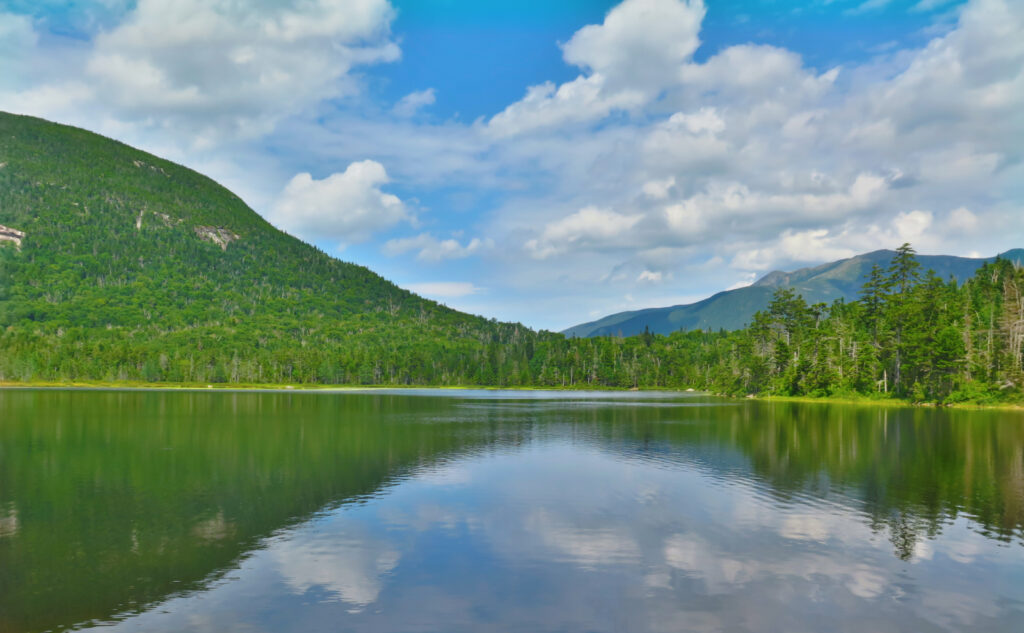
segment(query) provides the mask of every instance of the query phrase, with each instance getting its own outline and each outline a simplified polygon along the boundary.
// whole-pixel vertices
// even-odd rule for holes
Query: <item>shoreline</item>
[[[24,389],[156,391],[291,392],[359,392],[417,390],[539,391],[554,392],[673,392],[714,397],[732,401],[747,400],[763,402],[846,405],[891,408],[924,408],[970,410],[996,410],[1024,412],[1024,403],[981,404],[968,402],[947,404],[935,403],[914,403],[906,399],[839,396],[835,397],[789,396],[774,395],[737,397],[721,395],[703,390],[688,388],[648,387],[637,389],[600,386],[543,386],[423,385],[354,385],[226,383],[185,383],[122,381],[75,381],[59,382],[37,381],[24,382],[14,381],[0,381],[0,390],[15,390]]]
[[[600,386],[534,386],[454,385],[352,385],[348,384],[334,385],[315,384],[233,383],[188,383],[121,381],[64,381],[60,382],[38,381],[0,381],[0,389],[81,389],[171,391],[285,391],[308,392],[356,392],[394,390],[415,390],[420,389],[443,390],[524,391],[562,391],[625,392],[668,392],[691,393],[695,395],[713,395],[706,391],[683,388],[651,387],[636,389]]]
[[[944,404],[931,402],[915,403],[905,399],[895,398],[879,398],[842,396],[838,397],[787,396],[778,396],[768,395],[762,396],[747,397],[747,399],[765,402],[780,402],[854,405],[861,406],[875,406],[887,408],[922,408],[939,409],[1024,411],[1024,403],[1011,403],[985,404],[966,402]]]

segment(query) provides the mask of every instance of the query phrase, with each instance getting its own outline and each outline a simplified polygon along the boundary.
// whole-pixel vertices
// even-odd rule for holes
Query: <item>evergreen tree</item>
[[[904,336],[906,327],[912,323],[913,307],[910,302],[910,290],[919,279],[920,264],[916,259],[914,250],[908,243],[904,243],[897,250],[889,267],[886,285],[890,291],[886,298],[886,313],[893,333],[892,355],[893,371],[893,388],[898,393],[906,392],[902,379],[903,361],[906,351]]]

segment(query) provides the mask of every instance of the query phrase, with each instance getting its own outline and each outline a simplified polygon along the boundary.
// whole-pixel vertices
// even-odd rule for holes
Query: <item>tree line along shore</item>
[[[911,246],[903,245],[887,269],[873,268],[857,301],[809,305],[792,289],[778,289],[767,309],[757,313],[747,328],[729,332],[694,331],[621,337],[567,338],[561,335],[493,321],[447,322],[397,310],[357,315],[330,323],[317,320],[288,329],[239,319],[169,330],[158,326],[113,328],[11,325],[1,336],[5,353],[0,358],[0,381],[20,384],[81,382],[95,384],[276,385],[425,386],[572,388],[688,388],[735,396],[777,396],[942,403],[1009,404],[1022,402],[1022,346],[1024,330],[1024,270],[1004,259],[985,265],[961,284],[921,270]]]

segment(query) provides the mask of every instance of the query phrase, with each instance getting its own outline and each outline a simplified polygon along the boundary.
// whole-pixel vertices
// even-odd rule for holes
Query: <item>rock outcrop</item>
[[[20,249],[22,242],[26,235],[25,232],[1,225],[0,226],[0,241],[8,241],[12,242]]]
[[[228,244],[239,239],[238,235],[224,228],[205,226],[195,226],[194,230],[197,236],[201,239],[212,242],[218,245],[226,251]]]

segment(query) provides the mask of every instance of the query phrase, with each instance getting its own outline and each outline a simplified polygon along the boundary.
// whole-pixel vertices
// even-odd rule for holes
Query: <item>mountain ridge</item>
[[[793,289],[810,303],[831,303],[837,299],[852,300],[856,298],[873,263],[885,268],[895,254],[894,250],[881,249],[852,257],[790,271],[770,271],[749,286],[732,290],[721,291],[694,303],[621,312],[569,327],[561,332],[567,336],[585,337],[604,336],[630,336],[643,333],[646,329],[655,334],[667,334],[679,330],[737,330],[748,324],[756,311],[765,309],[776,289],[786,287]],[[1024,262],[1024,249],[1017,248],[989,258],[969,258],[945,255],[917,255],[923,271],[934,270],[943,280],[952,275],[960,282],[969,277],[984,263],[1000,258]]]

